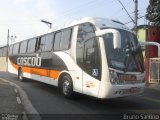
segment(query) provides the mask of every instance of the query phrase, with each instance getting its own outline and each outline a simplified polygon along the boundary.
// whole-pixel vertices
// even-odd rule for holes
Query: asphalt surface
[[[21,82],[17,80],[17,76],[15,75],[4,72],[0,72],[0,78],[6,79],[8,81],[20,86],[25,93],[21,93],[27,95],[23,99],[23,95],[20,95],[22,102],[24,109],[28,117],[28,119],[33,118],[38,115],[37,119],[47,120],[50,119],[60,119],[71,120],[69,119],[77,120],[75,119],[82,120],[101,120],[120,119],[124,120],[129,119],[135,120],[134,119],[148,120],[152,119],[159,120],[160,118],[160,85],[146,86],[145,91],[142,95],[132,96],[124,98],[113,99],[105,100],[96,99],[91,97],[79,94],[77,94],[75,98],[71,100],[72,99],[67,99],[62,96],[57,88],[53,86],[38,82],[28,79],[24,82]],[[2,106],[7,106],[5,105],[7,104],[2,102]],[[28,109],[25,108],[28,106],[33,106]],[[27,98],[29,102],[24,102]]]
[[[8,82],[1,79],[0,80],[0,119],[5,120],[10,119],[14,119],[18,120],[25,119],[24,117],[25,113],[25,111],[20,98],[19,95],[17,88],[12,84],[8,83]]]

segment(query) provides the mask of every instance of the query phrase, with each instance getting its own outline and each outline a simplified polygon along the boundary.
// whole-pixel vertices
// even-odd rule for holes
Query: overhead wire
[[[117,1],[122,5],[122,6],[131,20],[132,20],[133,23],[135,23],[135,22],[128,12],[124,5],[123,4],[120,0]]]
[[[134,21],[131,19],[132,14],[134,14],[135,13],[135,11],[134,12],[130,12],[130,13],[128,12],[128,14],[127,15],[121,15],[121,16],[116,17],[117,19],[123,17],[126,20],[128,17],[129,16],[130,19],[132,20],[124,24],[134,23]],[[145,15],[144,15],[146,11],[146,8],[142,8],[142,9],[138,10],[138,16],[140,16],[140,17],[138,17],[138,19],[145,18]],[[131,1],[129,1],[127,4],[124,5],[125,8],[127,6],[131,4],[131,2],[135,2],[131,0]],[[127,17],[124,17],[124,16],[127,16]],[[119,2],[120,0],[118,0]],[[123,11],[123,9],[121,11]],[[130,14],[128,15],[128,14]]]
[[[146,16],[140,16],[142,17],[138,17],[138,19],[144,18]],[[128,24],[133,22],[131,21],[129,22],[123,24]]]
[[[68,12],[66,12],[60,15],[55,17],[54,20],[58,20],[56,21],[64,19],[62,20],[64,21],[66,21],[71,22],[66,19],[70,18],[68,19],[72,20],[70,19],[78,15],[79,14],[83,13],[82,12],[83,11],[87,9],[91,9],[89,8],[92,7],[96,5],[105,1],[106,0],[98,0],[100,1],[94,0],[89,1],[91,2],[87,2],[87,4],[85,3],[81,4],[81,6],[80,6],[75,9],[73,7],[74,11]],[[80,10],[81,12],[79,12]]]
[[[137,13],[141,14],[143,11],[144,13],[146,9],[141,9],[137,11],[139,12]],[[126,16],[127,17],[129,16],[124,14],[119,16],[115,17],[117,18],[120,18]],[[135,12],[130,12],[129,14],[133,15]]]
[[[88,1],[90,2],[86,2],[82,4],[68,10],[60,15],[54,17],[56,18],[53,19],[59,19],[65,17],[69,15],[77,12],[81,10],[82,12],[86,7],[95,5],[97,2],[102,2],[106,0],[99,0],[101,1],[93,0]],[[82,8],[83,8],[83,9],[82,10]]]

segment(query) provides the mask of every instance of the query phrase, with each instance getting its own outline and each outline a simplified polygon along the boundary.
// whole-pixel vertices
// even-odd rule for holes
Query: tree
[[[156,25],[160,26],[160,0],[150,0],[149,5],[147,9],[146,19],[150,21],[152,25]]]

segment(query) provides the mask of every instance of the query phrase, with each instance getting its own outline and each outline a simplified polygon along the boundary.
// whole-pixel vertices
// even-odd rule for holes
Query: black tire
[[[18,70],[18,80],[22,82],[24,81],[23,72],[21,68]]]
[[[68,98],[72,98],[73,96],[73,83],[71,77],[68,75],[64,75],[61,80],[62,80],[61,83],[61,91],[64,96]]]

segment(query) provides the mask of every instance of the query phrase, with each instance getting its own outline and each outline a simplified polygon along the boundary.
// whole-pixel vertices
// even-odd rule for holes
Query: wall
[[[7,47],[5,45],[4,47],[0,47],[0,71],[7,71],[7,65],[6,61],[7,51]]]
[[[137,37],[139,41],[145,42],[146,40],[146,29],[144,28],[140,28],[142,29],[138,29],[137,33]]]
[[[0,71],[7,71],[7,68],[6,57],[0,57]]]
[[[147,41],[156,42],[160,43],[160,27],[152,26],[148,26],[142,25],[138,27],[138,33],[137,38],[138,36],[139,41]],[[145,68],[146,72],[145,74],[145,78],[148,84],[149,82],[149,81],[151,73],[155,71],[150,72],[152,71],[148,71],[154,66],[150,66],[149,62],[151,58],[157,58],[158,56],[158,51],[156,46],[155,46],[149,45],[151,46],[146,46],[145,49]]]
[[[150,28],[146,30],[146,41],[156,42],[160,43],[160,27],[152,26],[150,27],[148,27]],[[146,56],[149,58],[154,58],[158,57],[158,50],[156,46],[147,46],[146,49],[145,53],[146,51]]]

